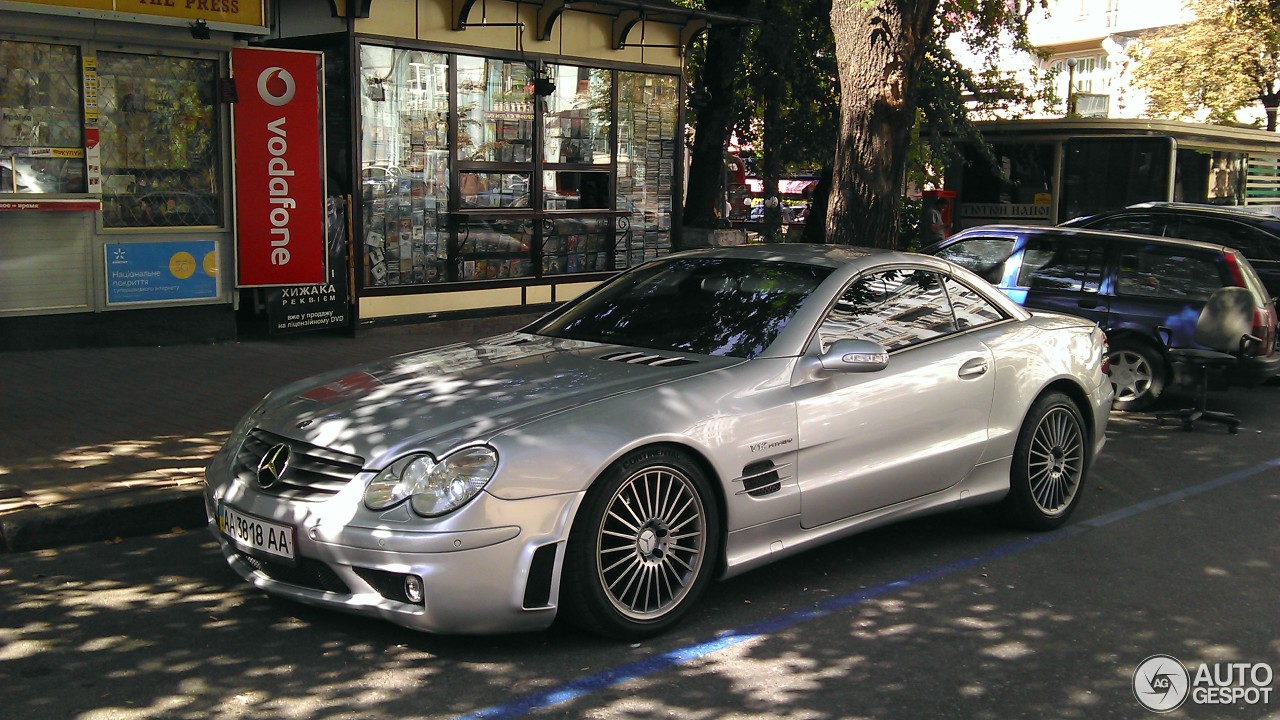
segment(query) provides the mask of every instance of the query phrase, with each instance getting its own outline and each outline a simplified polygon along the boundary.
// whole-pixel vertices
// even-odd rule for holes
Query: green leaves
[[[1130,57],[1137,61],[1133,74],[1134,84],[1148,92],[1148,113],[1156,117],[1191,118],[1206,110],[1210,122],[1231,123],[1236,112],[1257,102],[1274,106],[1280,91],[1280,31],[1280,4],[1269,0],[1195,0],[1191,5],[1198,19],[1185,25],[1162,29],[1148,35],[1129,50]],[[1272,118],[1268,129],[1275,130]]]

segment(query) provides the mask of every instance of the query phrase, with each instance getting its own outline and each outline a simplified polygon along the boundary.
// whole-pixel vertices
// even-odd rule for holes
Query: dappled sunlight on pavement
[[[173,490],[174,497],[199,489],[205,466],[226,439],[235,423],[268,391],[298,379],[392,355],[508,331],[526,325],[534,316],[517,315],[475,320],[460,320],[372,330],[357,339],[330,335],[303,335],[265,341],[162,347],[91,348],[47,351],[0,352],[0,377],[23,379],[0,385],[0,399],[12,421],[0,437],[0,517],[47,508],[88,507],[98,502],[129,504],[133,495],[145,494],[144,503]]]

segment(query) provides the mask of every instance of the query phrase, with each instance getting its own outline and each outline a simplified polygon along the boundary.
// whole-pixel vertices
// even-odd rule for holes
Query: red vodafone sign
[[[255,287],[325,283],[327,279],[324,221],[324,178],[320,83],[321,55],[315,52],[250,48],[232,49],[232,68],[237,100],[233,107],[237,252],[237,287]]]

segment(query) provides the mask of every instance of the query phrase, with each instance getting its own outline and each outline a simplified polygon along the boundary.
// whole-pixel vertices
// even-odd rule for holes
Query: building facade
[[[1065,104],[1069,96],[1075,106],[1075,114],[1086,117],[1143,118],[1146,107],[1145,93],[1131,84],[1132,60],[1127,53],[1145,32],[1193,21],[1195,16],[1184,7],[1183,0],[1050,0],[1046,8],[1038,10],[1029,17],[1029,37],[1034,46],[1048,53],[1047,59],[1037,62],[1040,70],[1053,70],[1055,93],[1064,103],[1063,108],[1044,108],[1043,116],[1066,114]]]
[[[737,22],[741,19],[689,10],[666,3],[599,0],[584,2],[460,2],[456,0],[378,0],[317,18],[310,3],[282,1],[274,45],[321,50],[331,71],[325,105],[350,108],[348,126],[339,130],[332,122],[329,158],[330,186],[349,188],[352,235],[349,258],[354,312],[358,324],[410,321],[445,313],[470,313],[543,308],[573,298],[616,272],[678,249],[684,162],[684,54],[689,41],[710,22]]]
[[[612,274],[678,248],[683,177],[684,55],[689,42],[710,22],[739,22],[743,19],[680,8],[662,0],[605,0],[522,2],[459,0],[279,0],[250,8],[243,2],[213,4],[236,12],[185,11],[185,2],[164,0],[57,0],[1,3],[0,68],[4,81],[0,207],[0,343],[7,348],[221,340],[260,330],[284,332],[419,320],[445,313],[477,313],[549,307],[586,291]],[[247,251],[246,196],[236,188],[237,114],[253,91],[232,61],[240,48],[313,53],[320,69],[324,230],[293,238],[293,249],[321,247],[328,275],[304,286],[262,280]]]
[[[248,1],[218,4],[221,10],[187,10],[184,3],[114,0],[63,0],[59,2],[0,2],[0,281],[0,349],[95,344],[171,342],[235,337],[234,278],[227,275],[234,254],[229,189],[230,165],[228,114],[219,99],[219,80],[226,76],[228,50],[267,33],[264,5]]]

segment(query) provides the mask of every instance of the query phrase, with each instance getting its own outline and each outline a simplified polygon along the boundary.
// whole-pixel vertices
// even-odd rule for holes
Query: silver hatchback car
[[[1103,371],[1104,336],[1089,320],[1025,311],[971,272],[936,257],[823,246],[787,245],[715,249],[672,255],[628,271],[516,333],[399,356],[295,383],[272,393],[245,417],[207,469],[207,513],[227,561],[242,577],[268,593],[444,634],[543,629],[559,616],[605,636],[636,638],[660,633],[680,620],[712,579],[732,576],[821,543],[902,518],[969,505],[992,504],[1005,519],[1032,529],[1056,528],[1078,507],[1091,460],[1101,448],[1113,391]]]

